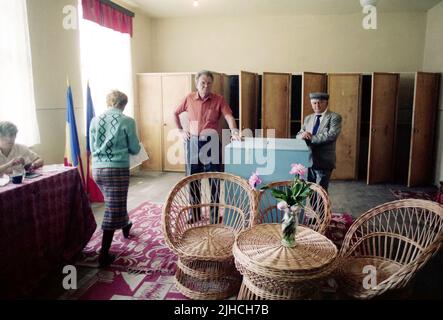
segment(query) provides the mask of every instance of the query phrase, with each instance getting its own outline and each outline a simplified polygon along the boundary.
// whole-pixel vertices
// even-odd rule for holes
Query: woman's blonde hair
[[[108,107],[113,107],[117,108],[122,109],[127,105],[128,99],[127,95],[117,90],[113,90],[107,95],[106,100],[106,102]]]

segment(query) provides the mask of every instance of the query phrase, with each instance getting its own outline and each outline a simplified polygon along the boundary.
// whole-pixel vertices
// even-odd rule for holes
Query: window
[[[116,89],[121,91],[128,95],[128,104],[125,110],[125,114],[133,117],[134,113],[133,100],[133,94],[131,48],[130,35],[126,34],[101,26],[82,17],[81,0],[80,3],[80,36],[82,80],[84,87],[83,93],[86,93],[86,87],[88,80],[90,85],[93,102],[96,115],[102,113],[106,108],[106,95],[110,90]]]
[[[19,131],[17,137],[16,142],[30,146],[40,143],[40,138],[37,120],[35,103],[30,45],[27,15],[26,0],[0,0],[0,98],[0,119],[10,121],[17,125]]]

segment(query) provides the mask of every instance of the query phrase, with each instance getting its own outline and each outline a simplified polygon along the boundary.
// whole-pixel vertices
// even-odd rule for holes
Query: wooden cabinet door
[[[291,81],[292,75],[284,73],[264,73],[262,79],[262,127],[264,131],[263,133],[266,138],[268,129],[275,129],[275,138],[290,138],[290,111],[291,89]]]
[[[396,117],[398,97],[399,81],[399,74],[387,73],[373,73],[372,80],[372,89],[369,142],[367,180],[367,184],[388,182],[393,180],[394,168],[395,135],[396,129]]]
[[[430,73],[417,72],[415,78],[415,83],[411,140],[408,181],[408,187],[422,185],[426,185],[432,183],[433,175],[434,144],[435,126],[438,103],[440,74]]]
[[[337,113],[342,116],[342,129],[336,144],[336,168],[332,174],[332,179],[353,180],[358,179],[358,167],[360,124],[361,100],[361,74],[328,74],[328,91],[330,95],[329,106],[329,110]]]
[[[327,92],[327,74],[321,73],[303,72],[302,89],[302,105],[301,122],[302,126],[305,117],[313,112],[310,100],[310,92]]]
[[[191,84],[192,78],[190,74],[164,74],[162,75],[163,129],[163,170],[166,171],[185,172],[185,157],[184,144],[178,131],[175,123],[174,112],[176,108],[191,91]],[[187,128],[189,121],[188,122],[187,112],[181,114],[181,118],[183,127]]]
[[[143,74],[137,76],[138,81],[139,107],[140,105],[138,126],[140,131],[140,140],[147,151],[150,159],[143,163],[142,169],[154,171],[162,171],[163,152],[162,143],[162,133],[163,115],[161,111],[162,109],[162,83],[160,74]]]
[[[254,135],[257,128],[257,123],[258,115],[257,117],[258,89],[259,82],[258,78],[258,74],[244,71],[241,71],[240,75],[239,92],[240,101],[239,110],[239,126],[240,130],[248,129],[252,131]]]

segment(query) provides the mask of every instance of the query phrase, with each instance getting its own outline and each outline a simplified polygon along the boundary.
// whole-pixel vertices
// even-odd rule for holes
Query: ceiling
[[[317,14],[346,14],[362,12],[362,8],[360,4],[359,0],[199,0],[199,7],[193,7],[193,0],[121,0],[118,2],[124,2],[133,7],[138,8],[154,18],[192,17],[237,16],[274,15]],[[377,0],[377,8],[379,12],[426,11],[442,0]]]

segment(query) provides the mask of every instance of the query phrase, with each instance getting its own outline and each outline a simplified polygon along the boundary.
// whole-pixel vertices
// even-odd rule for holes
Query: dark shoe
[[[129,237],[130,239],[130,231],[133,225],[133,224],[134,223],[130,222],[122,229],[124,238],[128,239]]]
[[[104,255],[100,254],[99,257],[98,262],[99,260],[99,267],[102,268],[106,267],[112,264],[115,260],[115,255],[109,255],[111,254]]]

